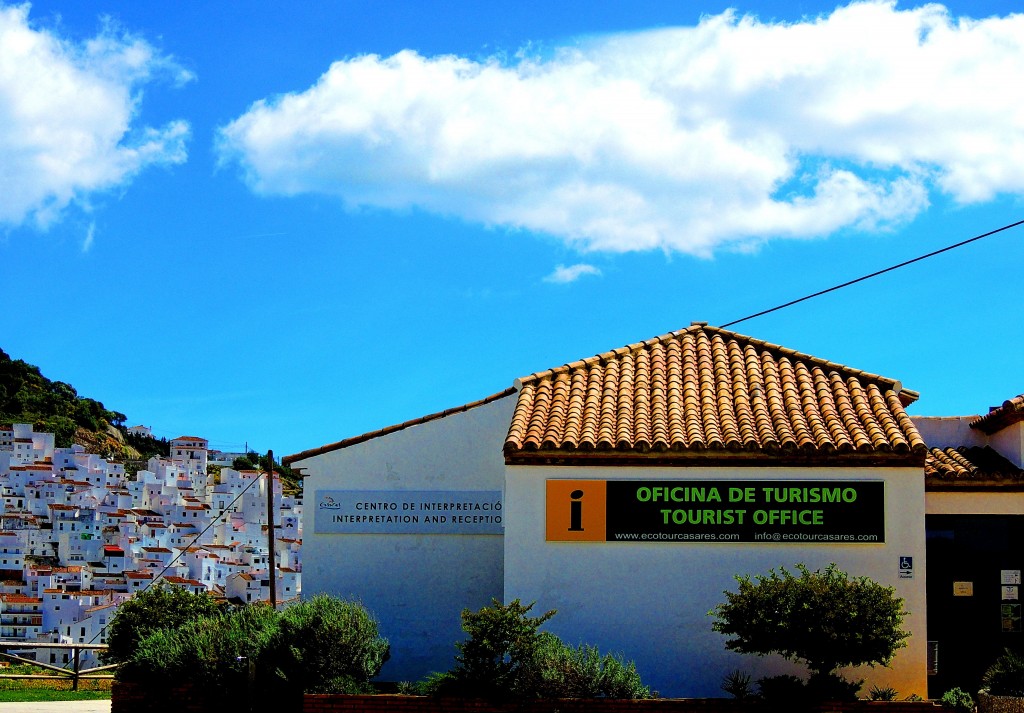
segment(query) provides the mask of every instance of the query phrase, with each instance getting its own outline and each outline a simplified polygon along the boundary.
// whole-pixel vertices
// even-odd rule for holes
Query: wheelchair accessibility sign
[[[913,556],[899,556],[899,579],[914,579]]]

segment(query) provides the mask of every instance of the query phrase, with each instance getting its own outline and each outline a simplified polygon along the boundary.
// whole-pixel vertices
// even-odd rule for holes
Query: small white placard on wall
[[[1019,599],[1018,585],[1003,585],[1001,589],[1002,591],[1002,601],[1014,601]]]
[[[1001,570],[1001,585],[1021,585],[1021,570]]]
[[[319,534],[440,534],[455,535],[503,533],[502,491],[468,491],[320,490],[315,493],[314,533]]]
[[[953,595],[956,597],[968,597],[973,596],[973,582],[953,582]]]

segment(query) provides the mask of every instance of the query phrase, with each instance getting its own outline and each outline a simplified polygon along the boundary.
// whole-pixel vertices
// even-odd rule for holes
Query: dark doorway
[[[935,647],[934,672],[929,677],[929,698],[937,698],[952,687],[958,687],[974,695],[979,690],[983,672],[1007,646],[1020,650],[1022,641],[1020,611],[1021,601],[1012,596],[1024,596],[1024,585],[1009,584],[1024,569],[1024,516],[982,515],[928,515],[926,519],[927,545],[927,622],[929,645]]]

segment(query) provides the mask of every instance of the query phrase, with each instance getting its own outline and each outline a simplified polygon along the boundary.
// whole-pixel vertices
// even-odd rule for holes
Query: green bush
[[[761,678],[757,680],[758,696],[764,702],[782,709],[786,706],[803,706],[806,698],[806,692],[804,680],[792,675],[776,675]]]
[[[780,675],[758,679],[759,698],[774,709],[798,708],[809,707],[827,701],[850,701],[857,700],[857,694],[864,681],[850,682],[840,675],[833,673],[822,674],[814,673],[806,682],[798,677],[790,675]]]
[[[163,584],[158,584],[139,593],[122,603],[108,626],[107,643],[109,648],[101,655],[105,664],[122,663],[132,658],[141,641],[153,632],[163,629],[174,629],[193,621],[218,614],[220,606],[206,593],[194,594],[183,589]]]
[[[582,644],[574,648],[563,643],[555,636],[548,634],[548,638],[538,650],[537,668],[539,680],[536,695],[543,698],[593,698],[644,699],[651,697],[650,688],[643,685],[633,662],[626,662],[621,655],[602,654],[597,647]]]
[[[940,701],[943,706],[958,713],[971,713],[974,708],[974,702],[970,694],[959,688],[953,688],[944,693]]]
[[[633,663],[611,654],[602,655],[596,647],[581,645],[575,648],[567,645],[551,633],[538,630],[556,613],[552,610],[539,616],[528,616],[534,604],[524,605],[517,599],[506,605],[494,599],[491,605],[474,612],[467,610],[462,611],[462,627],[468,638],[457,644],[456,666],[448,672],[432,674],[417,688],[422,694],[444,696],[480,697],[501,700],[531,698],[650,698],[652,693],[642,683]]]
[[[852,701],[858,699],[858,692],[864,683],[863,679],[856,681],[850,681],[838,673],[816,673],[811,674],[806,685],[809,700],[813,702],[826,701]]]
[[[997,696],[1024,697],[1024,656],[1011,649],[1007,648],[1001,656],[987,669],[982,678],[983,688],[991,695]]]
[[[157,630],[142,640],[133,654],[117,672],[121,680],[165,682],[184,679],[212,691],[236,692],[248,684],[248,667],[250,662],[255,665],[259,681],[267,686],[276,675],[276,666],[272,657],[266,655],[278,631],[279,615],[274,609],[256,604],[228,613],[201,618],[178,627]]]
[[[282,613],[262,604],[252,605],[230,612],[200,618],[175,628],[158,629],[142,639],[118,672],[119,679],[162,685],[187,679],[216,698],[218,694],[225,700],[242,697],[251,692],[267,701],[289,700],[304,692],[360,692],[368,690],[369,679],[376,675],[388,657],[389,644],[378,635],[376,620],[360,605],[321,595],[288,608]]]
[[[274,656],[283,677],[291,687],[310,693],[355,693],[369,691],[369,680],[376,676],[391,654],[387,640],[379,636],[377,622],[363,606],[324,595],[317,595],[311,599],[289,607],[281,615],[278,634],[274,646]]]
[[[811,571],[801,563],[797,568],[798,576],[782,568],[777,572],[771,569],[767,576],[738,576],[739,592],[724,592],[727,600],[708,613],[714,617],[713,630],[731,637],[726,643],[727,649],[760,655],[777,653],[790,660],[805,662],[812,674],[825,675],[842,666],[889,665],[897,649],[904,646],[909,633],[900,628],[907,613],[903,608],[903,600],[895,596],[893,589],[878,584],[867,577],[851,577],[831,563],[825,570]]]

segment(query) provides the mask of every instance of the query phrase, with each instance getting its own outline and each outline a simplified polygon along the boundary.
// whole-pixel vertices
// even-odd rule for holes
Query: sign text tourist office
[[[703,481],[547,480],[546,536],[549,541],[782,542],[885,542],[883,483],[867,481]]]

